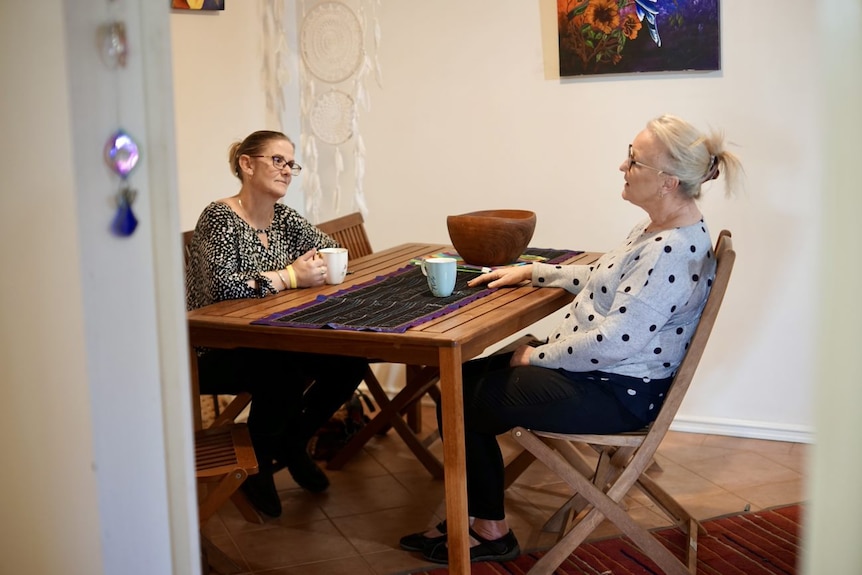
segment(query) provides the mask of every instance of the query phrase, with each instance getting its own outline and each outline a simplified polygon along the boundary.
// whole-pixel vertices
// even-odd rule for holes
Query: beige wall
[[[193,229],[201,210],[211,201],[232,195],[238,191],[239,183],[230,173],[227,157],[229,144],[259,129],[285,130],[294,141],[299,142],[299,133],[267,110],[265,78],[269,75],[263,68],[272,64],[264,55],[263,22],[270,12],[266,9],[278,0],[241,0],[218,12],[173,11],[170,15],[176,124],[178,175],[181,226],[183,230]],[[294,185],[289,189],[286,203],[301,209],[302,201],[300,186]]]
[[[372,89],[373,107],[364,125],[368,155],[368,220],[374,245],[385,246],[409,239],[446,241],[445,215],[486,208],[516,207],[534,209],[539,217],[533,245],[600,250],[614,246],[644,213],[619,199],[623,178],[618,170],[628,143],[650,118],[665,112],[677,113],[702,127],[723,129],[743,159],[747,176],[746,190],[736,199],[725,201],[721,184],[708,186],[702,206],[714,236],[722,227],[733,230],[739,255],[727,299],[693,387],[678,416],[675,427],[769,437],[804,437],[811,429],[814,309],[800,304],[816,299],[817,282],[799,280],[799,263],[814,260],[819,249],[820,173],[817,84],[802,71],[816,69],[817,37],[800,0],[796,11],[786,1],[722,1],[722,72],[654,74],[560,80],[546,77],[549,58],[553,64],[554,1],[477,0],[468,4],[451,0],[431,4],[417,1],[389,2],[381,10],[383,89]],[[763,26],[780,13],[781,26]],[[792,55],[784,53],[791,37]]]
[[[0,280],[0,354],[3,396],[0,420],[0,451],[7,466],[0,480],[0,554],[3,573],[87,573],[96,575],[103,572],[87,366],[85,360],[84,327],[77,225],[69,108],[66,96],[65,35],[60,0],[39,3],[40,10],[22,9],[4,3],[0,20],[0,68],[4,77],[0,121],[5,135],[0,140],[0,165],[5,176],[0,201],[0,238],[4,247]]]

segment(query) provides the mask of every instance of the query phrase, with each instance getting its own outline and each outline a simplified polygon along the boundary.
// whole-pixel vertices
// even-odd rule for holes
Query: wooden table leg
[[[466,575],[470,573],[468,520],[466,484],[466,465],[464,437],[461,348],[457,345],[452,347],[441,347],[439,351],[440,365],[440,383],[442,395],[442,417],[443,431],[445,495],[446,499],[449,565],[449,573],[455,575]]]

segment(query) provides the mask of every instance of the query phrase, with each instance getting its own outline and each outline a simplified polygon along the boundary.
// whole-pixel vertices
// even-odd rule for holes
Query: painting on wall
[[[586,75],[678,71],[711,71],[720,69],[720,41],[719,0],[557,0],[560,77]]]
[[[172,9],[197,10],[224,10],[224,4],[225,0],[172,0]]]

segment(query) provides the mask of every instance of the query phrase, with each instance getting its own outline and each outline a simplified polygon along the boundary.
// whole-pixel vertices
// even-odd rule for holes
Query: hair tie
[[[238,146],[234,151],[231,156],[231,165],[234,175],[238,177],[240,176],[240,168],[238,162],[238,156],[237,152]]]
[[[715,155],[711,155],[709,164],[706,173],[702,179],[702,183],[707,181],[716,179],[719,175],[720,172],[718,168],[718,157]]]

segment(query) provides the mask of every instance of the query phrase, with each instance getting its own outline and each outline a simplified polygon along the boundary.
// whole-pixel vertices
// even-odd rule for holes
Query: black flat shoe
[[[327,476],[311,458],[306,451],[302,450],[293,454],[290,459],[286,464],[288,470],[295,482],[303,488],[313,493],[323,492],[329,487],[330,483]]]
[[[470,562],[489,561],[502,562],[512,560],[518,557],[521,553],[519,546],[514,534],[511,530],[501,538],[494,540],[488,540],[480,536],[471,528],[468,534],[480,543],[470,549]],[[448,549],[445,540],[425,549],[422,557],[430,562],[448,564]]]
[[[240,488],[245,494],[253,506],[260,512],[272,517],[279,517],[282,512],[281,503],[274,482],[272,473],[261,472],[257,474],[248,476]]]
[[[424,531],[408,535],[401,538],[399,543],[401,548],[408,551],[424,552],[427,548],[435,545],[441,542],[445,542],[447,537],[446,532],[446,523],[445,520],[434,526],[442,535],[435,537],[430,537],[426,536]]]

